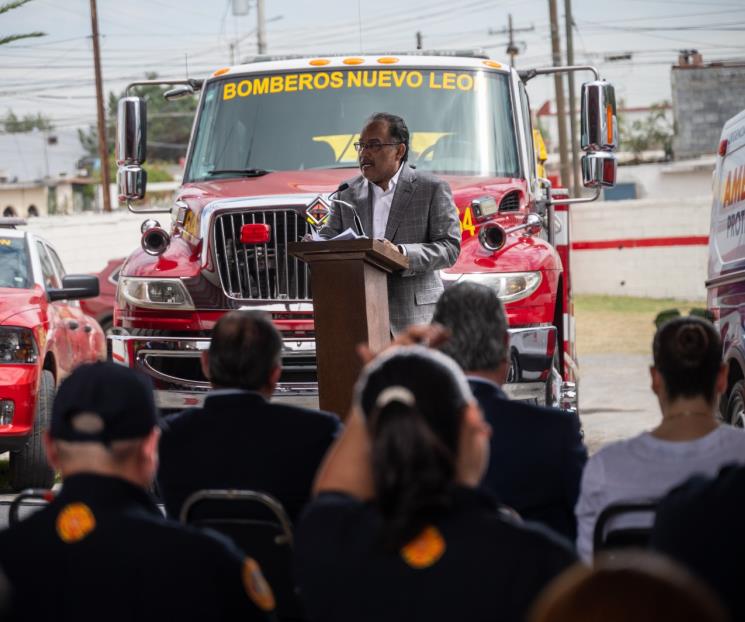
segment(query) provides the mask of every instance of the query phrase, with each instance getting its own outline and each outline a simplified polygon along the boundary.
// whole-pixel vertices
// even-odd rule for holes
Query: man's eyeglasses
[[[366,149],[373,152],[379,152],[383,146],[392,146],[402,144],[401,142],[392,142],[388,143],[372,142],[367,143],[365,142],[355,142],[353,145],[355,149],[358,153]]]

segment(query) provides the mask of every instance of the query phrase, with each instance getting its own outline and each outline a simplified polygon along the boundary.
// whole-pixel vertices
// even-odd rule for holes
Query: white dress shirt
[[[402,164],[396,173],[388,182],[388,189],[384,190],[376,184],[368,181],[368,186],[372,189],[373,197],[373,225],[372,238],[377,239],[383,239],[385,236],[385,232],[395,190],[403,164]]]

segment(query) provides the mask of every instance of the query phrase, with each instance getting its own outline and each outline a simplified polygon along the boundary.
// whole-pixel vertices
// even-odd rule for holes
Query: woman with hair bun
[[[511,515],[501,512],[493,499],[476,490],[488,460],[489,430],[459,367],[445,354],[419,346],[393,348],[367,365],[356,387],[354,403],[343,433],[328,454],[319,471],[314,489],[316,496],[306,510],[296,533],[296,569],[300,593],[310,620],[329,622],[475,620],[522,621],[535,597],[552,578],[577,560],[570,546],[552,533],[537,527],[524,525]]]
[[[593,533],[598,516],[603,509],[612,503],[655,501],[694,474],[715,475],[725,464],[745,462],[745,431],[721,424],[717,415],[718,401],[727,384],[727,366],[721,362],[721,342],[713,324],[701,318],[691,316],[676,318],[662,325],[656,332],[653,343],[653,364],[650,369],[652,389],[657,396],[663,418],[653,430],[625,440],[609,444],[590,458],[583,473],[580,495],[576,508],[578,527],[577,549],[583,559],[590,560],[593,553]],[[617,517],[612,523],[612,527],[651,526],[652,516]]]

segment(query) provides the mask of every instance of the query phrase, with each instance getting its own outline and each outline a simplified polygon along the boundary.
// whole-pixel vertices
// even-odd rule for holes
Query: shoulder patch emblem
[[[413,568],[420,569],[434,565],[442,556],[446,549],[446,543],[440,531],[435,526],[428,526],[418,535],[401,549],[401,555],[406,563]]]
[[[254,559],[247,557],[244,561],[242,572],[242,578],[244,587],[249,598],[262,610],[267,612],[275,610],[275,598],[269,583],[267,582],[259,565]]]
[[[71,503],[64,507],[57,517],[56,524],[56,530],[61,540],[67,543],[74,543],[83,539],[96,528],[96,522],[94,514],[86,504],[80,503]]]

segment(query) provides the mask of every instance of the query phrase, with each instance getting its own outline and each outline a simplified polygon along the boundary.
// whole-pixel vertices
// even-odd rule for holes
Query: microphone
[[[349,188],[349,183],[345,182],[338,186],[338,188],[330,193],[328,199],[330,201],[334,201],[335,199],[330,198],[334,195],[337,195],[345,190]]]
[[[338,203],[347,206],[352,211],[355,225],[358,235],[362,236],[366,235],[363,228],[360,217],[355,207],[348,202],[338,199],[332,199],[331,197],[336,194],[337,195],[345,190],[349,188],[349,184],[345,181],[334,191],[330,194],[328,200],[331,202]]]

